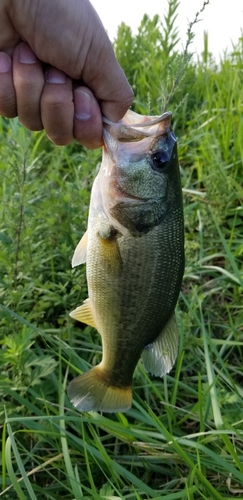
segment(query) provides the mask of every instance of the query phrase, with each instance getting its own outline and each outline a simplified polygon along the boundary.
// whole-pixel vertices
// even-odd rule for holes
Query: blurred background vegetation
[[[76,143],[64,148],[54,146],[43,133],[29,133],[15,120],[0,119],[0,300],[0,377],[2,448],[0,480],[3,498],[8,499],[73,499],[220,499],[243,498],[243,299],[242,295],[243,265],[243,37],[216,63],[210,53],[206,34],[203,54],[186,60],[178,51],[178,32],[176,26],[177,1],[169,0],[167,13],[162,20],[156,15],[152,20],[145,14],[136,36],[124,23],[119,28],[114,46],[118,59],[135,91],[134,111],[144,114],[161,114],[178,72],[183,68],[181,82],[174,92],[168,108],[173,112],[173,127],[178,139],[180,165],[184,197],[186,262],[185,276],[177,310],[180,338],[179,356],[173,371],[163,379],[156,379],[146,374],[141,363],[137,367],[134,379],[134,405],[126,414],[100,415],[96,413],[80,414],[72,408],[66,396],[66,383],[80,372],[99,362],[101,355],[100,337],[94,330],[70,319],[68,313],[87,297],[85,266],[72,270],[70,263],[75,246],[86,229],[91,186],[101,159],[101,151],[88,151]]]

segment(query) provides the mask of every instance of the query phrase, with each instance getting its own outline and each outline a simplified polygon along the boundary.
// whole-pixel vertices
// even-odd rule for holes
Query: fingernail
[[[2,52],[1,54],[0,52],[0,73],[6,73],[10,70],[11,66],[11,59],[9,55],[8,57],[8,54]]]
[[[86,120],[90,118],[91,114],[91,98],[89,94],[82,90],[78,89],[74,91],[74,96],[75,116],[80,120]]]
[[[46,74],[46,81],[50,83],[58,84],[62,84],[66,82],[66,77],[65,73],[53,67],[49,67]]]
[[[21,43],[19,46],[19,61],[22,63],[29,64],[33,64],[37,62],[38,60],[37,58],[31,49],[27,44]]]

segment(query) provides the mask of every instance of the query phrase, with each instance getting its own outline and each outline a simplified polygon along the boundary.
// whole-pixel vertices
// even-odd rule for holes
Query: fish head
[[[103,156],[100,177],[103,205],[109,218],[121,225],[133,234],[137,234],[148,231],[160,222],[169,209],[174,193],[175,188],[178,184],[178,175],[179,171],[178,164],[176,138],[171,128],[171,113],[165,113],[159,117],[144,117],[129,111],[122,120],[116,124],[106,121],[103,132],[104,141]]]

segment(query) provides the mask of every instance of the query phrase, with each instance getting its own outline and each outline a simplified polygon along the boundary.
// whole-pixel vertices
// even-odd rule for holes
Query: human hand
[[[40,130],[44,128],[48,136],[55,144],[66,145],[74,139],[92,149],[102,145],[102,114],[112,121],[117,121],[123,117],[132,102],[133,93],[115,57],[111,43],[95,10],[88,0],[14,0],[1,0],[0,7],[0,115],[10,118],[18,116],[21,123],[31,130]]]

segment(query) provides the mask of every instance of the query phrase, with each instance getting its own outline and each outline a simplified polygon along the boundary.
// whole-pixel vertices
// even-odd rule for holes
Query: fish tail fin
[[[132,403],[132,386],[119,387],[111,384],[109,380],[105,375],[105,371],[100,364],[87,372],[75,378],[69,385],[67,390],[68,396],[73,405],[80,411],[90,411],[123,412],[129,409]]]

